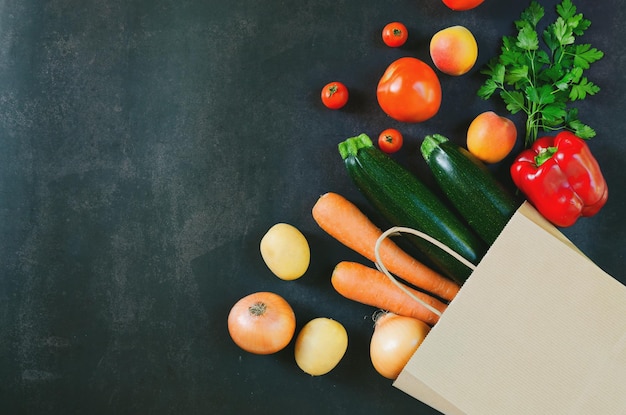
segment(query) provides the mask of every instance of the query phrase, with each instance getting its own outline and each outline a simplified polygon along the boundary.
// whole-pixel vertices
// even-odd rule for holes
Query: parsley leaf
[[[500,54],[490,60],[481,72],[488,77],[476,93],[483,99],[489,99],[496,94],[503,100],[508,111],[514,114],[521,112],[526,114],[526,123],[525,146],[530,146],[537,138],[540,130],[550,130],[569,129],[579,136],[586,139],[595,136],[595,130],[578,119],[578,109],[568,107],[571,103],[582,100],[599,92],[601,88],[584,76],[584,72],[604,56],[603,52],[585,43],[577,43],[577,38],[583,35],[592,23],[577,10],[572,0],[563,0],[556,6],[557,18],[540,33],[538,27],[545,14],[545,10],[536,0],[532,0],[528,6],[514,23],[517,33],[512,36],[503,36]]]
[[[599,92],[600,88],[596,85],[591,82],[584,76],[579,83],[572,86],[571,91],[570,89],[569,97],[572,101],[585,99],[587,95],[593,95]]]
[[[524,97],[523,93],[519,91],[509,91],[503,90],[505,91],[501,91],[501,97],[504,101],[508,110],[513,114],[515,114],[524,109],[524,103],[525,105]]]
[[[574,50],[574,65],[583,69],[589,69],[590,65],[600,59],[604,56],[603,52],[595,48],[592,48],[590,44],[581,44],[576,46]]]
[[[543,8],[539,3],[535,2],[531,2],[530,6],[522,12],[521,16],[521,20],[525,21],[529,23],[533,26],[536,27],[540,21],[544,16],[545,12]]]
[[[560,46],[569,45],[573,44],[575,41],[572,28],[567,24],[563,18],[559,17],[554,24],[552,28],[554,35]]]
[[[565,0],[560,4],[556,6],[557,13],[564,19],[569,20],[575,17],[577,9],[576,8],[573,4],[571,0]]]
[[[517,39],[516,46],[521,49],[528,51],[536,50],[539,48],[539,44],[538,37],[537,33],[531,25],[527,23],[520,29]]]

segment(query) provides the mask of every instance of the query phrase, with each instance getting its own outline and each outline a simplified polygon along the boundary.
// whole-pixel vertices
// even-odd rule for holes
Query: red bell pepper
[[[511,166],[511,175],[514,183],[526,196],[542,215],[556,226],[565,227],[573,225],[580,216],[594,216],[604,205],[608,197],[608,188],[597,161],[592,154],[585,141],[570,132],[564,131],[553,137],[543,137],[535,141],[533,145],[518,156]]]

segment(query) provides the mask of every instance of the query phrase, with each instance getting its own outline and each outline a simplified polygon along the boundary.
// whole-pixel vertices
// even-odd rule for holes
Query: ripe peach
[[[449,75],[458,76],[467,73],[474,65],[478,56],[478,47],[475,38],[469,29],[463,26],[458,25],[443,29],[433,35],[430,42],[430,54],[434,64],[440,71]]]
[[[471,123],[467,132],[467,148],[472,154],[484,162],[489,163],[495,163],[504,159],[513,149],[515,145],[517,137],[517,130],[515,124],[510,119],[498,115],[492,111],[487,111],[478,115]]]

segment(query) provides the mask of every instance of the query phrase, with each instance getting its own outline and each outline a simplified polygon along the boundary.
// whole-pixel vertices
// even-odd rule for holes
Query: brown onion
[[[296,323],[295,315],[292,308],[284,298],[272,292],[257,292],[240,299],[232,308],[228,317],[228,328],[230,336],[237,345],[248,352],[258,354],[269,354],[274,353],[286,347],[294,336]]]
[[[388,312],[381,312],[375,316],[375,328],[371,339],[370,348],[370,355],[372,363],[377,372],[383,376],[390,379],[396,379],[431,329],[427,324],[417,319],[398,315]]]

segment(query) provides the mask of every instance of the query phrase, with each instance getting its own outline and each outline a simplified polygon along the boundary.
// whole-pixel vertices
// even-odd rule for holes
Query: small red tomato
[[[321,93],[321,97],[323,104],[327,107],[331,109],[337,109],[341,108],[346,105],[349,97],[348,89],[343,83],[339,82],[331,82],[324,86]]]
[[[402,147],[403,143],[403,136],[397,129],[390,128],[381,132],[378,139],[378,143],[380,150],[388,154],[394,153],[398,151]]]
[[[386,25],[383,29],[382,34],[382,38],[385,44],[390,47],[398,47],[403,45],[407,41],[408,35],[408,31],[405,25],[399,22],[393,22]]]
[[[472,9],[477,7],[482,4],[484,0],[442,0],[444,4],[453,10],[459,11],[463,11]]]

